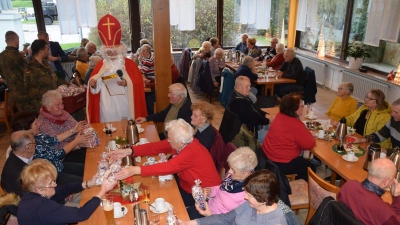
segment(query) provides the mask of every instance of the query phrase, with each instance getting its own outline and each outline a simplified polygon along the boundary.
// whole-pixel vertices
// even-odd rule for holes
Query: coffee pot
[[[241,52],[237,50],[235,54],[236,61],[239,63],[241,53],[239,53]]]
[[[376,159],[380,158],[381,148],[381,146],[379,144],[375,143],[371,143],[368,148],[367,151],[367,155],[365,159],[365,161],[363,167],[364,170],[368,171],[368,166],[369,168],[370,163]]]
[[[129,145],[130,144],[135,144],[139,142],[139,135],[138,130],[133,119],[132,119],[128,121],[128,123],[126,131],[126,139]]]
[[[232,50],[229,50],[227,54],[227,60],[232,61],[233,55]]]
[[[398,147],[396,147],[393,152],[391,156],[390,155],[390,159],[395,165],[397,170],[396,177],[396,178],[399,182],[400,178],[400,148]]]
[[[343,152],[344,150],[344,142],[346,135],[347,137],[347,131],[346,120],[343,116],[343,118],[341,118],[337,127],[336,130],[335,134],[336,138],[339,142],[337,146],[337,151],[339,152]]]

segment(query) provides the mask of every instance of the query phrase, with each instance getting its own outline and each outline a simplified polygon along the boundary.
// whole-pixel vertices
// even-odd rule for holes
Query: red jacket
[[[308,131],[304,123],[300,120],[296,118],[291,117],[281,113],[278,113],[273,121],[267,134],[262,145],[262,148],[267,157],[274,162],[287,163],[293,159],[299,156],[302,150],[310,150],[315,146],[316,142],[310,131]]]
[[[273,67],[274,70],[278,70],[281,66],[285,60],[283,56],[283,53],[282,53],[280,54],[279,54],[274,57],[273,57],[271,61],[267,61],[266,64],[269,67]]]
[[[141,175],[143,176],[172,174],[177,173],[179,177],[179,185],[185,192],[190,193],[192,192],[191,188],[195,184],[193,180],[200,179],[202,187],[208,187],[220,185],[221,179],[216,169],[211,156],[207,149],[202,145],[201,145],[197,139],[193,139],[193,141],[189,144],[175,157],[174,157],[165,163],[160,163],[148,166],[141,166]],[[176,154],[176,150],[172,149],[167,139],[162,141],[134,147],[134,156],[157,155],[160,153],[171,153],[172,155]]]

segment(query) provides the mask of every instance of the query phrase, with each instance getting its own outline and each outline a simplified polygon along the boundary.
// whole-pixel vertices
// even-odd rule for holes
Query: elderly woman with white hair
[[[202,46],[198,51],[196,54],[197,57],[204,58],[210,58],[212,56],[212,52],[211,49],[212,45],[210,41],[204,41],[202,44]]]
[[[278,43],[275,48],[277,55],[276,55],[270,60],[266,60],[266,64],[268,67],[272,67],[274,70],[278,70],[284,62],[285,60],[283,56],[285,47],[283,43]]]
[[[182,119],[177,119],[166,123],[165,128],[169,135],[167,140],[163,140],[159,142],[146,144],[139,146],[132,146],[128,149],[121,149],[113,151],[110,155],[111,160],[120,159],[128,155],[135,156],[148,156],[157,155],[161,153],[172,153],[172,158],[167,162],[144,166],[133,166],[124,168],[114,175],[118,181],[137,174],[144,176],[175,174],[180,192],[183,200],[186,206],[194,205],[194,201],[191,194],[193,185],[195,180],[200,179],[202,187],[211,187],[220,184],[221,180],[213,162],[212,158],[208,151],[197,139],[193,138],[194,130],[191,125],[186,122]]]
[[[224,53],[222,48],[218,48],[215,50],[215,54],[209,59],[209,63],[210,71],[211,73],[214,86],[217,87],[221,82],[221,72],[224,67],[225,69],[225,60],[223,59]]]
[[[226,213],[230,211],[245,202],[244,196],[243,183],[246,177],[253,173],[258,162],[257,157],[253,150],[248,147],[240,147],[231,153],[228,157],[227,161],[230,168],[226,177],[220,185],[204,188],[204,194],[206,199],[209,199],[206,205],[206,210],[202,210],[198,205],[187,208],[190,219],[195,219],[216,214]]]
[[[165,109],[155,114],[150,115],[146,117],[140,117],[136,118],[135,122],[139,124],[146,122],[146,121],[165,122],[165,123],[169,121],[181,118],[190,124],[192,114],[191,107],[192,104],[190,99],[187,96],[187,91],[185,87],[180,83],[176,83],[169,86],[169,91],[168,96],[170,103]],[[161,140],[165,139],[168,135],[165,131],[159,134]]]

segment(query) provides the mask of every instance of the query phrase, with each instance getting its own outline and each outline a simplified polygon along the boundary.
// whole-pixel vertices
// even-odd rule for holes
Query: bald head
[[[370,164],[368,172],[368,180],[384,189],[385,189],[391,185],[395,176],[397,171],[395,166],[393,162],[390,160],[386,158],[380,158],[375,160]]]
[[[272,48],[276,48],[276,46],[278,42],[278,38],[275,37],[271,39],[271,46]]]
[[[17,131],[12,133],[10,139],[11,148],[15,151],[22,151],[26,150],[25,147],[30,141],[34,139],[33,136],[33,135],[30,131],[22,130],[21,131]]]
[[[243,43],[247,43],[248,35],[249,34],[245,33],[243,34],[242,34],[241,38]]]

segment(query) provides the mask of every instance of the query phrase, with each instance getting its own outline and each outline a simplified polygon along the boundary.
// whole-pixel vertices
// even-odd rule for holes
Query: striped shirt
[[[396,147],[400,147],[400,121],[395,121],[392,116],[389,121],[377,132],[374,133],[375,139],[375,141],[380,142],[381,142],[389,138],[390,138],[392,145],[393,150]]]
[[[140,69],[141,73],[143,73],[146,77],[150,76],[154,76],[154,53],[151,53],[150,57],[149,58],[145,58],[143,57],[140,63]]]

